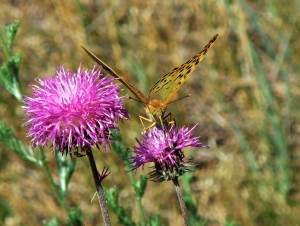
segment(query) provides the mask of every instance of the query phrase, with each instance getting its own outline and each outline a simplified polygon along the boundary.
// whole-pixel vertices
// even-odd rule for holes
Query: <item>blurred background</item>
[[[300,166],[299,137],[300,133],[299,114],[300,81],[297,76],[300,71],[300,43],[298,39],[300,30],[299,1],[262,0],[258,1],[235,0],[183,1],[94,0],[40,1],[0,0],[0,30],[8,23],[19,21],[20,27],[15,40],[14,51],[21,54],[20,79],[23,95],[31,95],[30,85],[35,84],[34,78],[54,74],[58,66],[62,65],[75,70],[79,64],[89,69],[95,64],[79,46],[85,45],[146,93],[155,82],[161,76],[199,51],[215,33],[219,33],[218,40],[178,95],[191,93],[191,97],[172,105],[169,109],[176,118],[178,124],[192,125],[199,123],[195,131],[210,146],[210,150],[193,150],[195,160],[204,163],[195,171],[191,187],[193,197],[198,203],[198,213],[207,220],[209,226],[218,226],[230,221],[234,225],[260,226],[300,225]],[[56,216],[62,221],[67,217],[53,198],[53,194],[44,173],[23,161],[0,144],[0,216],[9,210],[11,214],[5,221],[5,225],[42,225],[42,220]],[[101,225],[97,202],[91,200],[95,191],[87,159],[80,158],[70,184],[68,202],[83,209],[85,225]],[[149,182],[143,201],[147,214],[160,213],[164,225],[182,225],[176,198],[171,184]],[[132,207],[133,218],[137,217],[136,209],[133,205],[133,194],[120,160],[111,152],[107,153],[95,152],[99,166],[109,166],[112,173],[105,181],[105,187],[116,185],[120,190],[120,201],[126,207]],[[0,92],[0,118],[13,128],[15,135],[26,144],[30,144],[23,124],[25,120],[23,111],[19,103],[1,87]],[[142,129],[137,116],[143,113],[142,105],[131,100],[124,99],[132,118],[119,126],[127,147],[133,146]],[[46,155],[52,168],[53,153],[49,151]],[[122,86],[122,95],[131,96],[127,89]],[[144,168],[143,175],[150,169]]]

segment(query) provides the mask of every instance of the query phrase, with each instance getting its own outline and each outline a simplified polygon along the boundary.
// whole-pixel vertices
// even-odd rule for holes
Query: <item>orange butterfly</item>
[[[123,77],[119,75],[111,68],[90,51],[84,47],[82,47],[89,55],[91,57],[109,73],[116,78],[126,86],[138,99],[138,100],[144,104],[146,113],[149,118],[147,118],[140,116],[141,121],[144,126],[142,119],[152,123],[148,128],[150,128],[157,123],[162,121],[165,117],[165,113],[168,106],[171,102],[174,102],[174,98],[181,87],[186,81],[195,69],[196,65],[201,61],[202,61],[208,51],[219,35],[217,33],[204,47],[200,52],[191,58],[186,62],[180,66],[176,67],[171,71],[160,78],[151,88],[148,96],[145,95],[133,85],[126,81]]]

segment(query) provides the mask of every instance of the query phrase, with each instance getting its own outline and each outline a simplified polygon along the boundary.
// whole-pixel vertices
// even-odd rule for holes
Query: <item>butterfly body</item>
[[[158,99],[152,99],[154,100],[150,100],[147,105],[148,111],[149,109],[150,114],[154,115],[158,115],[165,111],[167,107],[167,104]]]
[[[150,90],[148,97],[140,91],[133,85],[125,80],[122,76],[118,75],[114,70],[107,65],[94,54],[90,51],[83,47],[84,50],[100,65],[108,72],[126,86],[138,99],[138,101],[144,103],[145,111],[148,117],[148,119],[144,117],[140,117],[155,125],[155,123],[163,123],[164,115],[169,104],[173,102],[178,92],[182,86],[187,80],[195,69],[198,64],[203,60],[207,52],[215,41],[219,35],[216,34],[204,47],[200,52],[191,58],[183,64],[176,67],[172,70],[161,77],[153,86]]]

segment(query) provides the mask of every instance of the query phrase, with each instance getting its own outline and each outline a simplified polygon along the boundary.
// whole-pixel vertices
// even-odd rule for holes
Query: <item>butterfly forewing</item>
[[[100,65],[106,71],[111,75],[116,78],[128,88],[139,100],[140,101],[145,104],[148,102],[148,98],[139,90],[133,85],[127,81],[121,76],[119,75],[110,67],[104,62],[97,57],[96,55],[86,48],[82,46],[82,47],[94,61]]]
[[[204,47],[198,54],[188,60],[188,61],[181,65],[175,68],[170,72],[166,74],[157,82],[154,85],[151,89],[149,95],[150,100],[153,98],[158,96],[161,100],[162,101],[166,104],[170,103],[174,98],[181,87],[189,77],[195,69],[198,63],[202,61],[209,49],[215,41],[217,39],[218,35],[216,34]]]

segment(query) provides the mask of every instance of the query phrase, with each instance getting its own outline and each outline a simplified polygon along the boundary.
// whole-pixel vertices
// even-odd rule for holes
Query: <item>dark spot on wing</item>
[[[184,77],[183,76],[183,74],[179,74],[176,78],[176,79]]]
[[[191,64],[186,67],[187,70],[192,69],[190,68],[194,65],[192,65]]]
[[[187,65],[185,64],[190,64],[192,61],[192,59],[190,59],[184,64]]]

